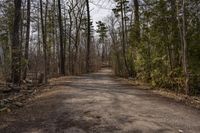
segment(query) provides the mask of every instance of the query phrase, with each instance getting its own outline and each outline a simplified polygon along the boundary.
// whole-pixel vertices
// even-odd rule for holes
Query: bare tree
[[[25,53],[24,57],[26,61],[25,67],[24,70],[23,79],[26,79],[27,70],[29,59],[28,60],[29,49],[29,45],[30,31],[30,11],[31,7],[30,0],[27,0],[27,17],[26,32],[26,38],[25,49]]]
[[[21,6],[22,0],[14,0],[15,9],[14,11],[15,13],[14,18],[13,29],[12,46],[12,62],[11,75],[12,83],[17,84],[15,85],[20,85],[21,73],[21,56],[20,58],[21,53],[20,49],[21,45],[19,41],[19,32],[21,17]]]
[[[59,23],[60,37],[60,73],[61,75],[65,75],[65,54],[64,50],[63,37],[63,31],[62,18],[61,5],[60,0],[58,0],[58,9],[59,13],[58,18]]]
[[[40,0],[40,10],[41,24],[42,35],[43,45],[44,59],[44,82],[47,83],[47,51],[46,36],[44,24],[43,15],[43,4],[42,0]]]
[[[87,14],[87,50],[86,54],[87,52],[86,57],[86,71],[89,72],[91,71],[89,70],[90,68],[89,69],[90,65],[90,46],[91,40],[90,31],[91,33],[90,26],[90,13],[89,0],[86,0]]]

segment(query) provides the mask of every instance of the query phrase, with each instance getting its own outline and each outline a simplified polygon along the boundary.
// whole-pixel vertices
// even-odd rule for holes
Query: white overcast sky
[[[115,2],[112,1],[114,0],[90,0],[90,4],[91,18],[92,18],[95,29],[96,29],[96,22],[99,21],[103,21],[103,19],[112,13],[112,8],[116,7],[115,6]]]

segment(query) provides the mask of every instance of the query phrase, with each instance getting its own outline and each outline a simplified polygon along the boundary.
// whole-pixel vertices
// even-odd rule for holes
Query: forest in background
[[[89,2],[84,0],[73,0],[69,1],[55,0],[42,0],[38,1],[28,0],[17,0],[13,1],[7,0],[1,0],[0,4],[1,10],[0,21],[0,32],[1,34],[0,43],[3,50],[2,57],[1,72],[3,79],[9,80],[15,84],[20,84],[21,81],[26,79],[29,74],[31,78],[41,79],[41,82],[47,82],[47,79],[54,77],[68,75],[78,75],[82,73],[91,72],[96,71],[99,67],[98,45],[95,41],[94,36],[94,30],[89,16],[87,11],[89,11]]]
[[[12,88],[19,88],[22,82],[47,83],[49,78],[67,75],[78,75],[99,70],[102,65],[110,64],[117,76],[128,77],[150,83],[152,86],[174,91],[178,93],[184,93],[187,95],[199,95],[200,91],[200,27],[200,2],[197,0],[159,0],[116,0],[112,2],[117,6],[111,10],[114,12],[104,20],[98,22],[93,22],[90,17],[90,11],[89,0],[41,0],[37,1],[31,0],[0,0],[0,24],[1,68],[1,80],[11,83]],[[97,27],[96,32],[93,26],[96,23]]]
[[[200,1],[196,0],[136,0],[128,1],[116,0],[117,5],[115,9],[113,9],[114,15],[111,15],[108,19],[108,32],[112,41],[112,60],[114,69],[116,74],[121,76],[132,77],[150,83],[153,87],[163,88],[174,91],[177,93],[184,93],[187,95],[198,95],[200,92],[200,30]]]

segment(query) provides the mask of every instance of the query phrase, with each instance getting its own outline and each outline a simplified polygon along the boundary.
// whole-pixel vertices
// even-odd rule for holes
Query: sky
[[[91,0],[90,3],[90,5],[91,17],[93,21],[94,27],[96,30],[96,22],[99,21],[103,21],[105,17],[109,16],[112,12],[112,8],[116,7],[115,6],[115,2],[112,1],[114,0]]]

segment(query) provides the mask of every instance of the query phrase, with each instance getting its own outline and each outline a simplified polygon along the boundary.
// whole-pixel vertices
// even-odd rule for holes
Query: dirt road
[[[146,90],[141,90],[134,86],[120,82],[110,76],[111,70],[105,69],[98,73],[76,77],[73,77],[70,81],[67,77],[62,78],[57,81],[54,81],[51,85],[52,89],[49,91],[37,96],[33,102],[18,110],[5,115],[0,116],[0,133],[177,133],[181,132],[188,133],[200,133],[200,111],[187,106],[181,103],[176,102],[170,99],[161,97],[161,96],[154,94],[150,91]]]

